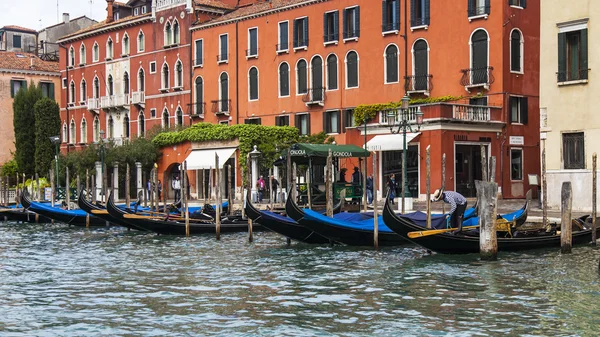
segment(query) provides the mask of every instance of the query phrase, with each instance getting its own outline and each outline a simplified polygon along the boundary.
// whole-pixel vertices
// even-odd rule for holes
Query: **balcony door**
[[[323,62],[320,56],[317,56],[312,59],[311,64],[311,95],[312,101],[323,101],[323,70],[322,66]]]
[[[475,180],[482,180],[481,153],[480,144],[455,144],[455,173],[456,191],[464,196],[468,198],[476,196]],[[488,150],[488,145],[484,145],[486,154]]]
[[[423,91],[428,89],[428,46],[426,41],[421,39],[416,42],[414,46],[414,68],[415,66],[414,73],[415,76],[414,81],[414,90]]]
[[[472,35],[471,48],[471,57],[472,61],[471,68],[471,80],[472,84],[483,84],[488,83],[488,37],[487,33],[483,30],[478,30]]]

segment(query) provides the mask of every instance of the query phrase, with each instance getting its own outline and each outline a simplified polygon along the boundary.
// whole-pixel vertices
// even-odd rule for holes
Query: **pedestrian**
[[[178,175],[176,175],[172,183],[172,188],[174,192],[174,203],[176,203],[180,200],[181,196],[181,183]]]
[[[369,175],[367,178],[366,185],[367,198],[367,202],[370,206],[372,204],[373,200],[373,179],[372,175]]]
[[[279,201],[277,201],[278,197],[278,189],[279,183],[277,179],[272,175],[271,177],[272,181],[271,183],[272,187],[272,192],[271,190],[272,197],[275,203]]]
[[[391,174],[389,178],[387,183],[387,187],[389,191],[389,198],[391,202],[391,204],[395,204],[396,190],[397,186],[395,181],[395,177],[394,174]]]
[[[150,179],[148,179],[147,184],[147,192],[148,200],[152,201],[152,184]]]
[[[359,203],[361,198],[358,194],[362,195],[362,191],[359,187],[363,186],[362,185],[362,175],[358,167],[354,166],[354,171],[352,175],[352,184],[354,185],[355,197],[351,200],[353,200],[353,202]]]
[[[346,183],[347,182],[345,176],[347,169],[345,168],[341,168],[339,172],[339,177],[338,182],[342,183]]]
[[[434,193],[432,198],[432,202],[443,201],[451,205],[451,208],[449,212],[449,222],[451,228],[458,228],[452,233],[459,233],[462,229],[462,224],[463,216],[467,206],[467,201],[465,197],[458,193],[453,191],[445,191],[442,189],[437,189]]]
[[[261,203],[263,200],[263,194],[265,190],[266,185],[262,175],[261,175],[258,181],[257,180],[258,198],[259,203]]]
[[[158,180],[158,199],[159,201],[163,199],[161,199],[162,191],[162,184],[161,180]]]

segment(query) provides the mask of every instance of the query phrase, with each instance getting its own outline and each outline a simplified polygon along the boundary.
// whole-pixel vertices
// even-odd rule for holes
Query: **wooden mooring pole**
[[[126,208],[130,208],[131,206],[130,186],[130,166],[128,162],[126,165],[125,188]]]
[[[571,253],[572,247],[572,226],[571,219],[572,197],[572,189],[570,180],[565,182],[563,182],[561,190],[561,253],[566,254]]]
[[[186,191],[185,192],[184,206],[185,218],[185,228],[186,236],[188,237],[190,236],[190,232],[189,211],[189,196],[187,192],[187,187],[189,183],[187,176],[187,161],[184,161],[183,166],[183,170],[184,172],[183,177],[185,182],[183,187],[182,185],[182,192]]]
[[[220,241],[221,219],[222,204],[221,189],[222,186],[220,177],[221,177],[218,154],[215,153],[215,182],[216,182],[215,186],[216,208],[216,239]]]
[[[594,152],[592,156],[592,174],[593,178],[592,195],[592,245],[595,246],[597,238],[596,231],[596,227],[597,205],[597,154]]]
[[[65,183],[66,191],[66,198],[67,210],[69,210],[71,209],[70,204],[71,199],[70,198],[70,179],[69,168],[70,167],[66,166],[66,185]]]
[[[329,217],[333,217],[333,201],[334,195],[332,177],[332,170],[333,162],[332,151],[330,148],[326,162],[326,167],[327,165],[326,172],[326,215]]]
[[[496,158],[495,156],[491,156],[490,158],[489,165],[489,181],[491,182],[495,182],[496,168]]]
[[[480,256],[482,260],[496,260],[498,249],[496,228],[497,206],[497,198],[498,186],[496,183],[484,181],[475,181],[477,193],[478,203],[480,206],[479,216],[480,242]]]
[[[233,211],[234,205],[234,199],[235,189],[233,185],[232,170],[232,166],[230,163],[228,166],[227,164],[228,174],[228,185],[227,183],[228,189],[228,197],[227,195],[228,203],[228,215],[233,215],[234,213],[234,209]]]
[[[480,145],[481,162],[482,176],[482,180],[486,182],[489,182],[488,175],[488,169],[486,153],[484,145]]]
[[[247,190],[246,194],[246,198],[247,202],[252,202],[252,187],[253,185],[251,167],[251,160],[250,155],[247,156],[246,167],[246,190]],[[248,240],[250,243],[253,242],[253,224],[252,220],[248,217]]]
[[[373,151],[373,174],[372,172],[373,179],[372,185],[373,191],[373,195],[372,199],[373,203],[374,225],[374,248],[378,251],[379,245],[378,239],[379,233],[378,215],[377,194],[378,189],[376,185],[377,179],[377,152]],[[366,189],[366,183],[365,186]]]
[[[546,168],[546,151],[545,146],[543,146],[542,153],[542,173],[541,171],[542,179],[542,196],[543,200],[542,205],[542,224],[545,229],[548,225],[547,200],[547,191]],[[546,142],[542,140],[543,144]]]
[[[430,150],[430,145],[428,145],[426,149],[426,212],[427,210],[426,227],[427,229],[431,229],[431,200],[430,196],[431,186],[431,173]]]
[[[286,199],[292,197],[293,186],[293,182],[292,178],[293,176],[291,171],[292,171],[291,153],[289,148],[287,149],[286,166],[286,174],[287,182],[286,186],[287,188],[287,192]],[[291,244],[291,239],[288,237],[286,237],[286,242],[289,247]],[[282,200],[282,204],[285,205],[285,202],[284,204]]]
[[[441,188],[444,190],[445,190],[446,182],[446,155],[447,154],[443,153],[442,158],[442,184]],[[442,213],[445,214],[445,203],[442,203]]]

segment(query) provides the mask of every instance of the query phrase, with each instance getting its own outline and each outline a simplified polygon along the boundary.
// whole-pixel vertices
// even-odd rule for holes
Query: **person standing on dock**
[[[174,202],[176,203],[180,200],[181,196],[181,183],[179,179],[179,176],[175,176],[175,178],[172,183],[172,187],[174,192]]]
[[[258,194],[258,199],[259,203],[262,203],[263,199],[264,192],[265,190],[266,184],[264,180],[262,174],[257,182]]]
[[[278,198],[277,194],[279,183],[277,179],[272,174],[271,178],[272,180],[271,184],[272,186],[272,190],[271,192],[274,202],[278,202]]]
[[[432,196],[432,202],[443,201],[451,205],[451,208],[449,212],[450,222],[450,228],[458,228],[454,233],[462,232],[462,224],[463,216],[467,206],[467,201],[465,197],[458,193],[453,191],[443,191],[443,189],[437,189]]]
[[[369,175],[367,178],[366,182],[367,196],[367,202],[369,205],[372,204],[373,200],[373,179],[372,175]]]

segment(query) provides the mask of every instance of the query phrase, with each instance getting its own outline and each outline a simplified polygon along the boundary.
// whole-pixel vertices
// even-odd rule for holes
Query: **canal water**
[[[429,255],[422,249],[412,246],[375,251],[365,248],[293,245],[287,248],[281,236],[267,232],[255,233],[255,243],[249,244],[245,233],[223,235],[220,242],[208,235],[189,238],[159,236],[116,228],[88,230],[57,224],[45,225],[2,223],[0,227],[0,336],[353,336],[598,336],[600,329],[600,293],[598,265],[600,251],[578,246],[571,255],[562,256],[556,249],[521,253],[501,253],[498,262],[480,262],[477,255],[459,256]]]

